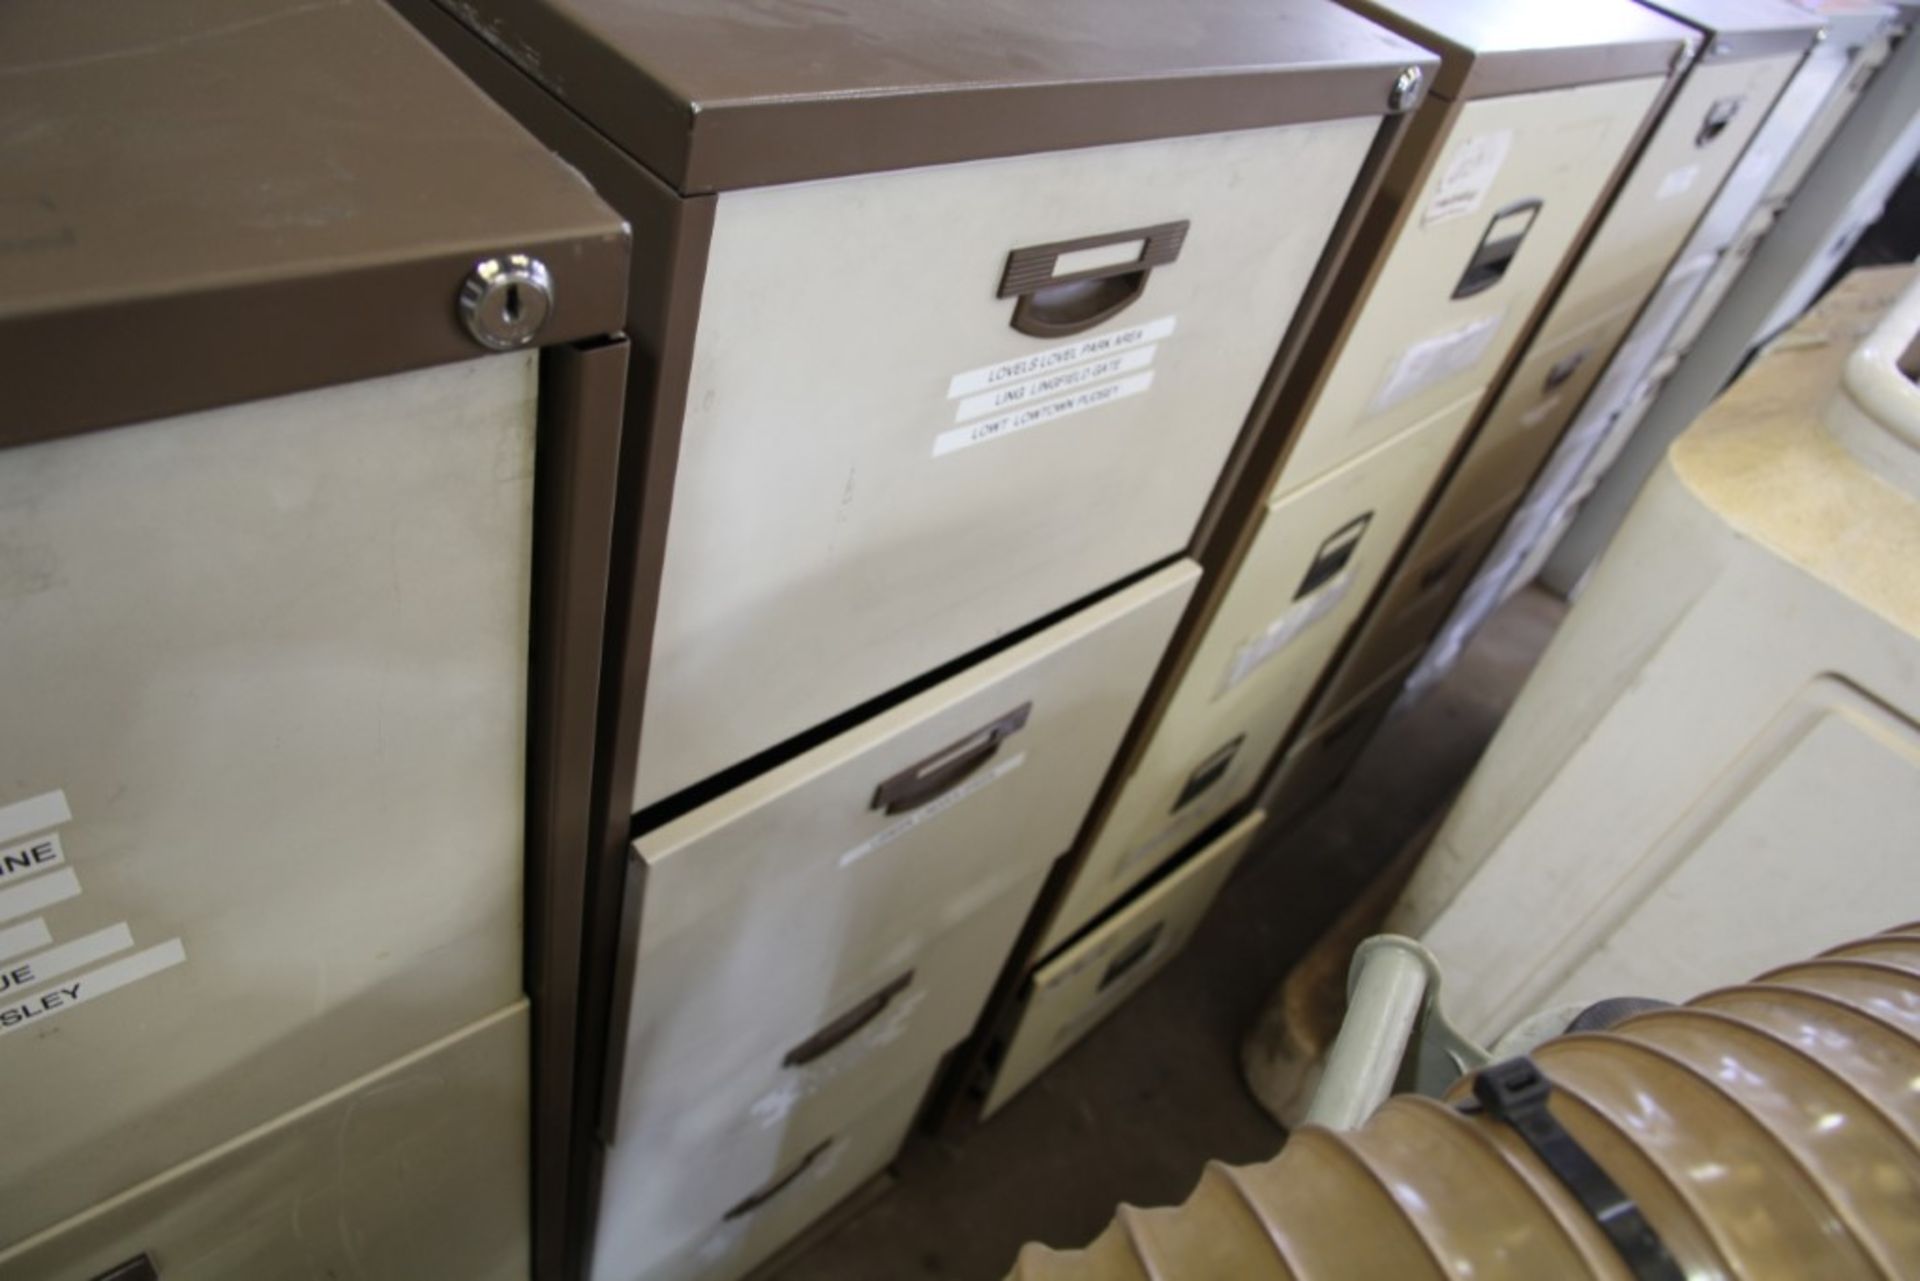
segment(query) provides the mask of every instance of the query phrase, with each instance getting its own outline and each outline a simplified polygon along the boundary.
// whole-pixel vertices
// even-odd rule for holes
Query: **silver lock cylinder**
[[[458,310],[463,325],[475,340],[490,350],[505,351],[525,346],[533,340],[551,314],[554,299],[552,279],[543,262],[525,254],[511,254],[480,261],[463,283],[458,296]]]
[[[1424,78],[1424,70],[1419,67],[1407,67],[1400,72],[1393,85],[1389,97],[1389,110],[1396,113],[1408,110],[1417,101]]]

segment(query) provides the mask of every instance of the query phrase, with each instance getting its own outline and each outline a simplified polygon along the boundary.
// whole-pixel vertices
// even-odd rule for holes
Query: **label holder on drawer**
[[[1008,738],[1026,725],[1033,707],[1030,700],[948,746],[882,781],[876,788],[870,806],[891,816],[920,808],[961,784],[989,761]]]
[[[1152,270],[1177,260],[1190,224],[1186,219],[1174,222],[1016,249],[1008,254],[997,296],[1018,298],[1010,323],[1015,330],[1034,337],[1057,338],[1086,331],[1118,315],[1142,296]],[[1107,254],[1098,252],[1110,247],[1118,252]],[[1137,244],[1137,252],[1124,252]]]

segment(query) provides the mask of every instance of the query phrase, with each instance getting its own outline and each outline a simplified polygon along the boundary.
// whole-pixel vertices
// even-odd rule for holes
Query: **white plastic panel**
[[[463,1281],[524,1281],[529,1272],[528,1007],[524,1001],[350,1083],[12,1248],[0,1249],[0,1274],[12,1281],[72,1281],[97,1276],[146,1254],[164,1281],[302,1281],[330,1277],[377,1281],[459,1278]]]
[[[1653,78],[1468,102],[1462,107],[1399,235],[1387,252],[1366,302],[1275,483],[1275,496],[1299,489],[1488,384],[1514,343],[1594,207],[1664,82]],[[1487,289],[1456,298],[1466,268],[1499,211],[1535,199],[1540,209],[1504,276]],[[1471,203],[1449,195],[1463,190],[1480,194]]]
[[[1360,615],[1477,402],[1471,396],[1313,485],[1270,503],[1253,542],[1118,798],[1087,846],[1085,858],[1043,941],[1042,953],[1060,946],[1254,789],[1338,646]]]
[[[1066,951],[1036,969],[1017,1027],[1000,1062],[982,1112],[988,1117],[1162,969],[1182,950],[1266,819],[1264,813],[1255,810],[1200,850]]]
[[[1910,347],[1912,328],[1882,343],[1869,361],[1856,348],[1859,334],[1913,275],[1902,267],[1856,274],[1760,360],[1671,448],[1488,750],[1387,924],[1392,931],[1419,933],[1447,966],[1452,1017],[1485,1040],[1547,1003],[1626,994],[1682,996],[1910,918],[1920,884],[1911,838],[1920,810],[1920,586],[1910,568],[1920,541],[1920,393],[1893,362]],[[1843,371],[1870,367],[1889,398],[1836,393]],[[1903,321],[1920,328],[1920,294]]]
[[[57,837],[64,864],[0,875],[0,929],[41,920],[54,950],[77,947],[94,961],[50,979],[47,952],[21,956],[43,972],[0,993],[0,1105],[0,1241],[18,1241],[514,1001],[521,990],[523,818],[536,357],[517,353],[0,452],[0,703],[11,731],[0,739],[0,848]]]
[[[643,807],[1186,547],[1378,128],[1372,118],[976,162],[719,195],[675,480],[638,769],[636,807]],[[1034,338],[1011,327],[1016,300],[996,296],[1012,250],[1181,222],[1190,224],[1176,261],[1150,270],[1141,295],[1111,320],[1069,337]]]

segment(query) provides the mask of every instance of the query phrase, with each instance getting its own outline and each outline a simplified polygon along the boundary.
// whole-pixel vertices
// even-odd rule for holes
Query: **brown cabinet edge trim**
[[[1420,46],[1380,29],[1366,55],[1347,62],[1181,76],[1138,76],[1078,82],[984,87],[965,85],[799,98],[684,101],[680,94],[632,64],[581,25],[542,3],[494,3],[482,37],[464,23],[457,0],[398,0],[419,25],[418,7],[432,4],[476,40],[486,40],[490,58],[531,65],[535,49],[545,63],[573,68],[564,86],[531,76],[668,185],[689,195],[1129,142],[1377,115],[1387,109],[1395,80],[1406,67],[1419,67],[1431,82],[1439,60]]]
[[[0,449],[490,355],[460,327],[456,314],[456,294],[475,262],[497,253],[526,252],[546,261],[556,280],[554,315],[538,337],[541,347],[578,341],[621,329],[628,239],[623,231],[494,245],[449,246],[409,260],[141,299],[120,299],[66,312],[27,314],[0,321],[0,359],[11,404],[0,420]]]
[[[535,546],[529,732],[525,983],[533,1002],[530,1198],[535,1256],[556,1256],[567,1229],[567,1194],[574,1158],[571,1148],[582,924],[585,915],[606,583],[614,517],[615,474],[630,350],[624,338],[543,352],[535,481]]]

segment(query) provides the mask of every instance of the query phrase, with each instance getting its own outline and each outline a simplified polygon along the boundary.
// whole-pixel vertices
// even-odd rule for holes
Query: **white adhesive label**
[[[842,854],[837,862],[841,868],[847,867],[897,840],[920,825],[942,814],[955,805],[1016,770],[1025,762],[1026,754],[1021,752],[1001,760],[951,790],[907,814],[852,849]]]
[[[37,1021],[147,978],[185,961],[184,947],[180,939],[173,939],[87,972],[67,982],[62,982],[39,994],[0,1007],[0,1036],[31,1026]]]
[[[12,996],[131,948],[134,942],[129,927],[123,922],[56,946],[0,968],[0,995]]]
[[[17,838],[56,827],[70,821],[71,813],[63,791],[56,790],[0,807],[0,842],[11,842]]]
[[[1656,201],[1664,201],[1685,193],[1693,186],[1700,173],[1700,165],[1690,164],[1674,169],[1664,176],[1657,189],[1654,197]]]
[[[1479,209],[1506,159],[1515,137],[1512,130],[1503,130],[1468,138],[1461,143],[1446,166],[1422,215],[1422,223],[1427,225],[1469,215]]]
[[[51,935],[43,919],[35,919],[0,930],[0,961],[51,945]]]
[[[1102,358],[1028,381],[998,388],[962,399],[956,409],[955,422],[965,422],[984,414],[1040,401],[1116,375],[1143,369],[1152,363],[1157,347],[1150,345]]]
[[[1100,384],[1069,396],[1032,405],[942,433],[933,441],[932,456],[938,457],[1138,395],[1150,389],[1155,374],[1150,370],[1111,382]]]
[[[1486,354],[1499,330],[1506,312],[1501,310],[1415,344],[1407,349],[1394,364],[1369,407],[1369,414],[1379,413],[1473,368]]]
[[[0,886],[16,884],[32,874],[51,870],[65,864],[64,850],[58,833],[47,833],[0,849]]]
[[[1229,664],[1216,697],[1223,695],[1241,683],[1286,647],[1303,632],[1334,609],[1348,594],[1354,582],[1353,570],[1346,569],[1305,599],[1297,601],[1257,635],[1243,644]]]
[[[1040,375],[1133,348],[1147,346],[1174,333],[1177,317],[1167,316],[1125,329],[1086,338],[1073,343],[954,375],[950,381],[948,398],[959,398],[1004,385],[1020,382]]]
[[[81,892],[78,881],[71,869],[62,869],[43,876],[34,878],[10,889],[0,890],[0,921],[37,912],[50,905],[78,896]]]

